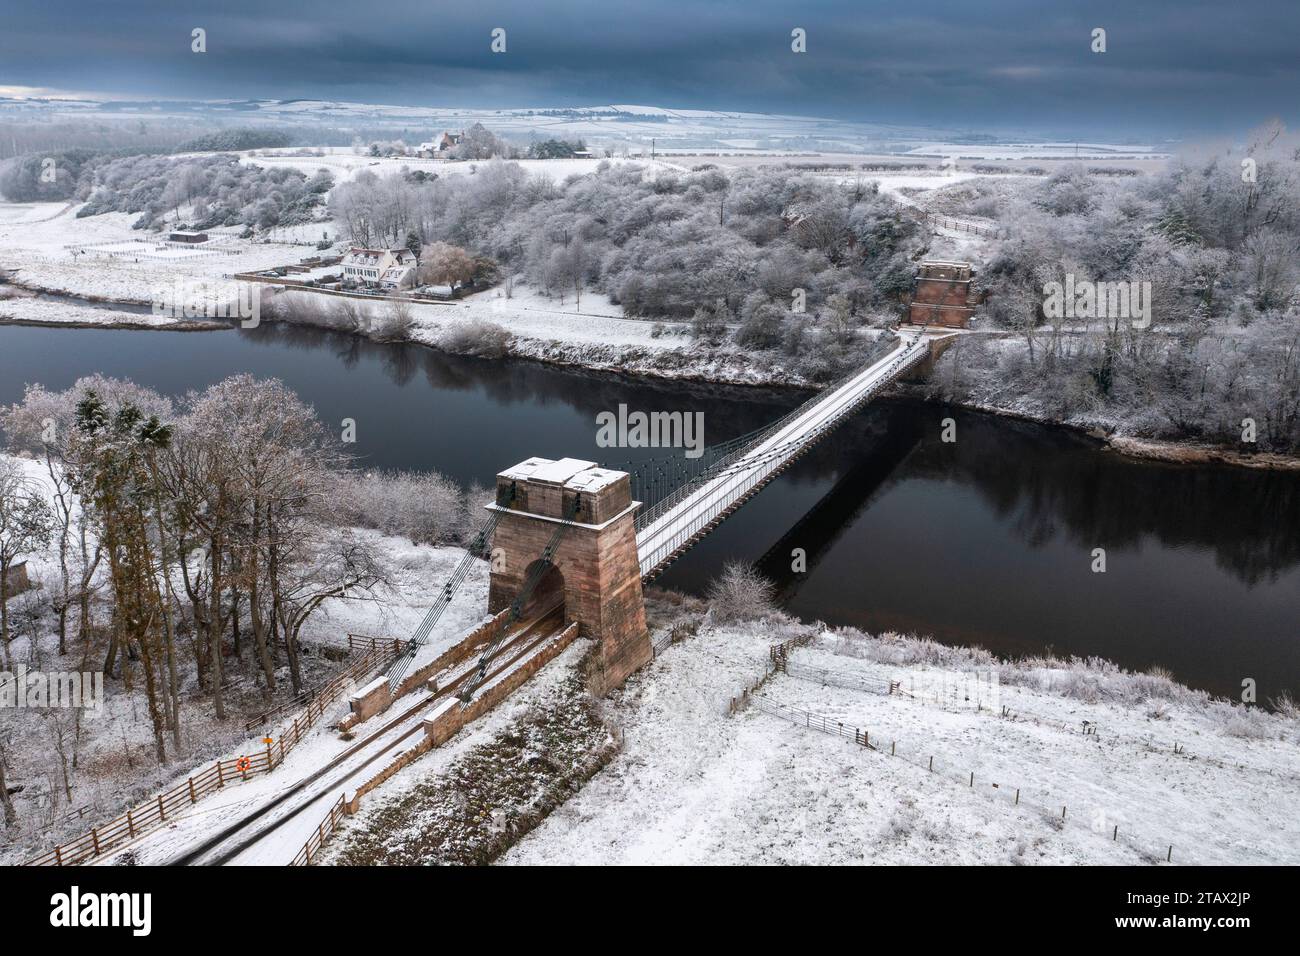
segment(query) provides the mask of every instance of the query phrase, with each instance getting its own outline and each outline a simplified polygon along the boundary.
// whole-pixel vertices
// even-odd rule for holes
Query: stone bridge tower
[[[600,694],[621,685],[627,677],[653,657],[645,616],[634,518],[640,503],[632,500],[628,473],[600,468],[591,462],[568,458],[557,460],[530,458],[498,474],[496,503],[487,507],[500,513],[492,547],[489,610],[493,614],[509,606],[531,574],[542,573],[525,610],[525,616],[562,599],[566,621],[577,621],[582,635],[599,641],[597,687]],[[566,526],[549,568],[538,567],[540,556],[560,526]]]

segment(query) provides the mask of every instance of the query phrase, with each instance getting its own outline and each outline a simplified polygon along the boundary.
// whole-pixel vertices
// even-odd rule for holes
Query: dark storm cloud
[[[448,2],[393,0],[377,3],[305,0],[142,3],[65,0],[57,4],[26,3],[8,12],[0,43],[0,84],[167,98],[326,98],[388,103],[480,106],[593,105],[618,102],[824,115],[879,122],[1155,129],[1210,129],[1252,123],[1271,114],[1294,120],[1300,80],[1300,1],[1248,0],[1233,3],[1174,0],[940,0],[777,3],[770,0],[635,3],[558,0]],[[492,55],[488,35],[495,26],[508,30],[508,53]],[[190,53],[190,30],[207,29],[208,54]],[[790,29],[807,29],[808,53],[790,52]],[[1088,51],[1092,28],[1107,29],[1108,52]]]

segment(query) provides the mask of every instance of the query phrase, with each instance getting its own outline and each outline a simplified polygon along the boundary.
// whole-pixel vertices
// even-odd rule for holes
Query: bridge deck
[[[896,377],[925,357],[932,337],[919,333],[830,392],[807,402],[806,409],[775,431],[717,468],[714,477],[705,477],[696,488],[638,532],[638,556],[643,578],[652,577],[693,542],[771,480],[795,458]]]

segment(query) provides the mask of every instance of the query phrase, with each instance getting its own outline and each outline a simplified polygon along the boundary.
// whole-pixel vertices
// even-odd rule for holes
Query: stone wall
[[[431,747],[440,746],[456,734],[466,725],[494,708],[570,645],[578,637],[580,629],[576,623],[571,623],[559,635],[516,669],[508,673],[499,681],[486,689],[466,708],[455,706],[443,709],[424,722],[426,738]]]
[[[7,597],[12,597],[31,589],[31,585],[27,571],[27,561],[12,564],[5,576],[6,592]]]
[[[481,624],[460,641],[429,663],[408,674],[399,684],[389,700],[379,711],[386,709],[394,701],[423,685],[433,676],[466,660],[476,652],[483,648],[499,627],[509,615],[509,608]],[[351,712],[336,724],[339,731],[347,731],[365,719]]]
[[[376,678],[360,690],[350,696],[349,700],[350,716],[349,727],[362,722],[389,708],[393,699],[388,687],[388,680],[385,675]]]
[[[429,751],[452,737],[466,725],[494,708],[578,638],[579,627],[572,623],[554,639],[516,669],[488,688],[466,708],[460,707],[456,698],[450,697],[442,703],[436,716],[425,721],[425,735],[415,744],[402,752],[381,771],[361,784],[352,799],[359,804],[360,798],[376,788]]]

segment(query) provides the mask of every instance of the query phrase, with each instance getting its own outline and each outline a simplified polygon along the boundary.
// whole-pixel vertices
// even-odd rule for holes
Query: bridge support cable
[[[711,481],[764,464],[796,450],[809,442],[809,435],[800,434],[779,445],[765,447],[772,438],[825,403],[832,400],[863,374],[864,369],[857,369],[822,390],[795,409],[768,425],[724,442],[707,446],[699,459],[688,460],[678,453],[634,462],[603,464],[609,468],[627,471],[631,477],[633,498],[643,503],[635,523],[641,532]],[[926,352],[924,339],[919,336],[904,348],[881,374],[880,387],[918,360]],[[878,388],[874,385],[852,406],[855,408],[874,395]]]
[[[565,508],[563,520],[556,528],[536,561],[534,569],[528,575],[512,603],[508,617],[501,623],[495,636],[481,654],[475,672],[465,683],[457,695],[463,706],[468,706],[475,692],[486,677],[489,664],[499,648],[505,642],[509,628],[520,620],[532,594],[548,570],[553,566],[555,556],[559,546],[581,509],[580,496],[575,495],[572,504]],[[543,610],[541,617],[552,611],[563,602],[562,601]]]
[[[627,472],[631,479],[633,499],[642,502],[642,510],[638,518],[638,528],[647,523],[650,510],[675,491],[691,485],[706,481],[715,476],[715,471],[741,458],[746,450],[757,446],[825,401],[863,373],[859,367],[819,391],[802,404],[777,420],[726,441],[706,446],[698,459],[687,459],[678,451],[654,457],[622,462],[601,462],[602,467]]]
[[[391,665],[388,674],[389,691],[394,693],[408,671],[420,648],[426,643],[438,621],[467,577],[475,562],[485,555],[502,513],[494,510],[480,527],[466,547],[466,552],[438,593],[404,651]],[[513,498],[514,491],[512,487],[505,502],[507,506]]]
[[[853,374],[843,384],[826,390],[766,429],[750,445],[719,460],[708,471],[669,494],[637,517],[642,575],[649,578],[771,480],[796,457],[840,424],[844,419],[929,352],[923,337],[919,336],[910,343],[900,346],[891,356]]]

